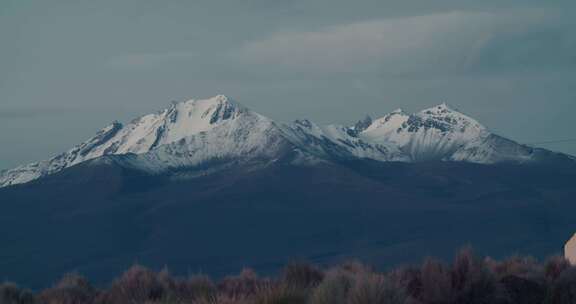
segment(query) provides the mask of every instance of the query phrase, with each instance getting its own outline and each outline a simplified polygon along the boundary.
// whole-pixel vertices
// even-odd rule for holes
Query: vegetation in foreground
[[[553,257],[541,263],[530,257],[515,256],[501,261],[475,256],[471,249],[463,249],[456,256],[453,262],[448,264],[431,258],[425,259],[421,265],[394,269],[388,272],[379,272],[359,262],[350,262],[328,269],[322,269],[306,263],[292,263],[286,266],[279,276],[274,278],[261,278],[253,270],[245,269],[238,275],[228,277],[216,282],[203,275],[196,275],[186,278],[173,276],[166,270],[155,272],[138,265],[133,266],[104,289],[96,289],[84,278],[76,274],[69,274],[51,288],[34,293],[10,283],[0,284],[0,304],[212,304],[303,304],[475,304],[487,303],[510,304],[576,304],[576,267],[571,267],[563,257]]]

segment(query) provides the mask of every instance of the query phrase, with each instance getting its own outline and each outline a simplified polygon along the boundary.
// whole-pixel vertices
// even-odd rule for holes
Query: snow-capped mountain
[[[482,163],[515,162],[523,163],[545,159],[549,155],[560,155],[544,150],[527,147],[493,134],[475,120],[443,104],[412,114],[397,110],[373,121],[367,118],[352,126],[329,125],[319,126],[309,120],[298,120],[291,124],[280,124],[252,111],[223,95],[219,95],[212,98],[175,103],[160,112],[143,116],[125,125],[115,122],[98,132],[94,137],[51,159],[22,166],[0,173],[0,187],[28,182],[86,161],[112,155],[131,155],[130,165],[151,172],[194,167],[211,161],[230,162],[244,162],[255,161],[262,165],[282,159],[294,163],[313,163],[357,159],[370,159],[380,161],[398,161],[407,162],[440,160]]]
[[[411,161],[440,160],[449,160],[457,151],[470,142],[486,137],[490,134],[487,129],[475,120],[463,114],[450,109],[445,103],[414,114],[406,114],[400,109],[376,120],[359,133],[360,137],[372,142],[390,142],[396,145],[407,154]],[[492,159],[478,159],[477,162],[491,163]],[[460,161],[470,161],[464,157]]]
[[[409,115],[400,109],[394,111],[381,118],[375,120],[361,130],[355,127],[359,137],[369,142],[376,142],[391,143],[395,145],[406,154],[410,161],[432,161],[436,160],[449,161],[457,161],[490,164],[505,162],[523,163],[549,159],[557,157],[564,158],[570,157],[557,153],[520,144],[492,133],[488,129],[472,118],[451,108],[445,103]]]
[[[322,158],[335,159],[345,159],[366,158],[381,161],[406,161],[410,160],[406,156],[397,146],[387,142],[374,142],[365,140],[357,136],[352,132],[350,127],[337,125],[319,126],[308,120],[296,120],[295,122],[285,127],[287,138],[304,151]]]
[[[281,130],[276,127],[274,122],[250,110],[221,94],[212,98],[175,103],[160,112],[143,116],[125,125],[115,122],[101,130],[94,137],[51,159],[18,167],[0,174],[0,186],[24,183],[59,171],[85,161],[108,155],[116,155],[137,154],[137,165],[148,170],[156,171],[166,168],[194,165],[208,159],[257,154],[259,152],[271,154],[284,144],[278,134]]]

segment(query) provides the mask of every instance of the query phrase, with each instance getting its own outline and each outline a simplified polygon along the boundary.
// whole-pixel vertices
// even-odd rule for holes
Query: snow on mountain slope
[[[501,163],[505,162],[522,163],[569,161],[571,162],[576,161],[576,158],[569,155],[555,152],[540,148],[535,148],[528,146],[519,144],[513,141],[494,134],[490,134],[487,136],[480,137],[466,144],[455,152],[449,159],[451,161],[459,161],[481,163],[487,164],[492,163]]]
[[[243,127],[254,129],[263,127],[248,124],[244,126],[238,121],[245,120],[258,122],[262,125],[270,125],[272,122],[222,95],[203,100],[192,100],[173,104],[168,108],[157,113],[146,115],[134,120],[125,126],[116,122],[98,132],[96,136],[64,153],[51,159],[18,167],[0,174],[0,186],[5,186],[27,182],[56,172],[84,161],[111,154],[140,154],[148,152],[164,145],[177,142],[185,138],[199,134],[207,134],[213,129],[219,129],[219,136],[223,132],[221,127],[226,125],[230,128]],[[213,138],[212,147],[204,147],[204,150],[212,149],[212,153],[216,156],[224,154],[226,146],[219,142],[220,138],[205,137],[201,138]],[[202,158],[198,154],[196,158]]]
[[[252,111],[222,95],[211,98],[174,103],[165,110],[140,117],[125,125],[116,122],[99,131],[94,137],[51,159],[18,167],[14,169],[0,172],[0,187],[28,182],[59,171],[88,160],[111,160],[102,156],[127,155],[131,157],[120,157],[127,165],[152,172],[160,172],[210,164],[217,161],[233,163],[255,161],[263,165],[280,159],[295,163],[315,164],[319,162],[358,159],[371,159],[381,161],[460,161],[490,164],[504,162],[524,163],[550,159],[574,159],[561,154],[525,146],[493,134],[475,120],[443,104],[412,114],[397,110],[375,120],[368,117],[351,127],[335,125],[319,126],[308,120],[298,120],[289,125],[280,124]]]
[[[472,141],[477,141],[490,135],[486,128],[475,120],[450,108],[445,103],[414,114],[406,114],[401,110],[397,110],[375,121],[358,135],[370,142],[390,142],[396,145],[407,154],[411,161],[446,160],[451,159],[452,155],[464,146]],[[462,161],[469,161],[463,157]]]
[[[298,120],[287,127],[287,134],[289,134],[291,140],[304,150],[320,157],[334,159],[343,159],[366,158],[382,161],[406,161],[409,159],[396,146],[387,142],[377,142],[373,143],[358,137],[347,127],[337,125],[319,126],[308,120]]]
[[[174,103],[168,108],[158,113],[143,116],[133,121],[118,132],[106,142],[94,147],[86,153],[87,158],[92,158],[107,154],[143,153],[161,145],[177,141],[185,137],[207,131],[228,121],[233,120],[250,111],[223,95],[219,95],[212,98],[203,100],[191,100],[186,102]]]
[[[287,140],[282,130],[271,120],[259,114],[249,111],[243,114],[241,118],[228,120],[206,132],[188,136],[153,149],[146,153],[138,154],[134,159],[139,168],[154,172],[193,167],[208,162],[224,162],[228,161],[243,162],[257,160],[263,163],[273,162],[283,157],[296,156],[298,148]]]

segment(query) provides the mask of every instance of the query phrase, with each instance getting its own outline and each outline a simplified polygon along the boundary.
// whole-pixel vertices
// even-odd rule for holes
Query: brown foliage
[[[215,285],[207,276],[197,275],[185,278],[173,276],[166,269],[156,272],[139,265],[133,266],[106,288],[98,291],[84,278],[76,274],[65,275],[56,285],[35,294],[9,283],[0,284],[0,304],[9,304],[283,304],[380,304],[561,304],[576,303],[576,270],[563,257],[551,257],[543,264],[530,257],[514,256],[500,261],[479,257],[468,247],[458,253],[450,265],[439,260],[428,258],[420,265],[395,269],[388,272],[379,272],[359,262],[349,262],[324,270],[307,263],[291,263],[285,267],[278,278],[260,278],[253,269],[245,269],[238,275],[225,277]]]

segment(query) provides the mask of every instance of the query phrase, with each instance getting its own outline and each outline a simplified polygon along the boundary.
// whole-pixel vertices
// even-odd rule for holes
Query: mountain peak
[[[446,102],[442,102],[442,103],[436,106],[436,107],[441,108],[450,109],[450,107]]]
[[[219,94],[212,97],[207,98],[203,100],[197,100],[197,101],[209,103],[218,104],[224,104],[228,103],[232,104],[236,104],[236,103],[233,99],[226,95],[220,94]]]
[[[486,128],[473,118],[453,108],[446,103],[443,103],[438,105],[421,111],[415,115],[416,117],[412,119],[415,124],[419,125],[421,124],[427,127],[439,129],[444,131],[449,130],[458,130],[461,132],[473,131],[475,134],[484,132]]]
[[[219,94],[211,98],[217,100],[219,102],[226,102],[230,100],[231,100],[228,96],[221,94]]]
[[[229,97],[221,94],[215,96],[203,99],[192,99],[185,101],[173,103],[171,107],[163,111],[167,119],[174,123],[178,120],[183,119],[187,125],[196,125],[204,121],[209,126],[237,117],[244,113],[248,112],[246,108]]]
[[[439,115],[451,113],[459,113],[458,110],[444,102],[442,103],[437,105],[420,111],[421,114],[428,114]]]
[[[173,105],[176,106],[180,104],[193,105],[204,105],[204,106],[229,104],[237,106],[240,106],[234,99],[226,95],[220,94],[214,96],[202,99],[193,99],[177,102],[173,102]]]

